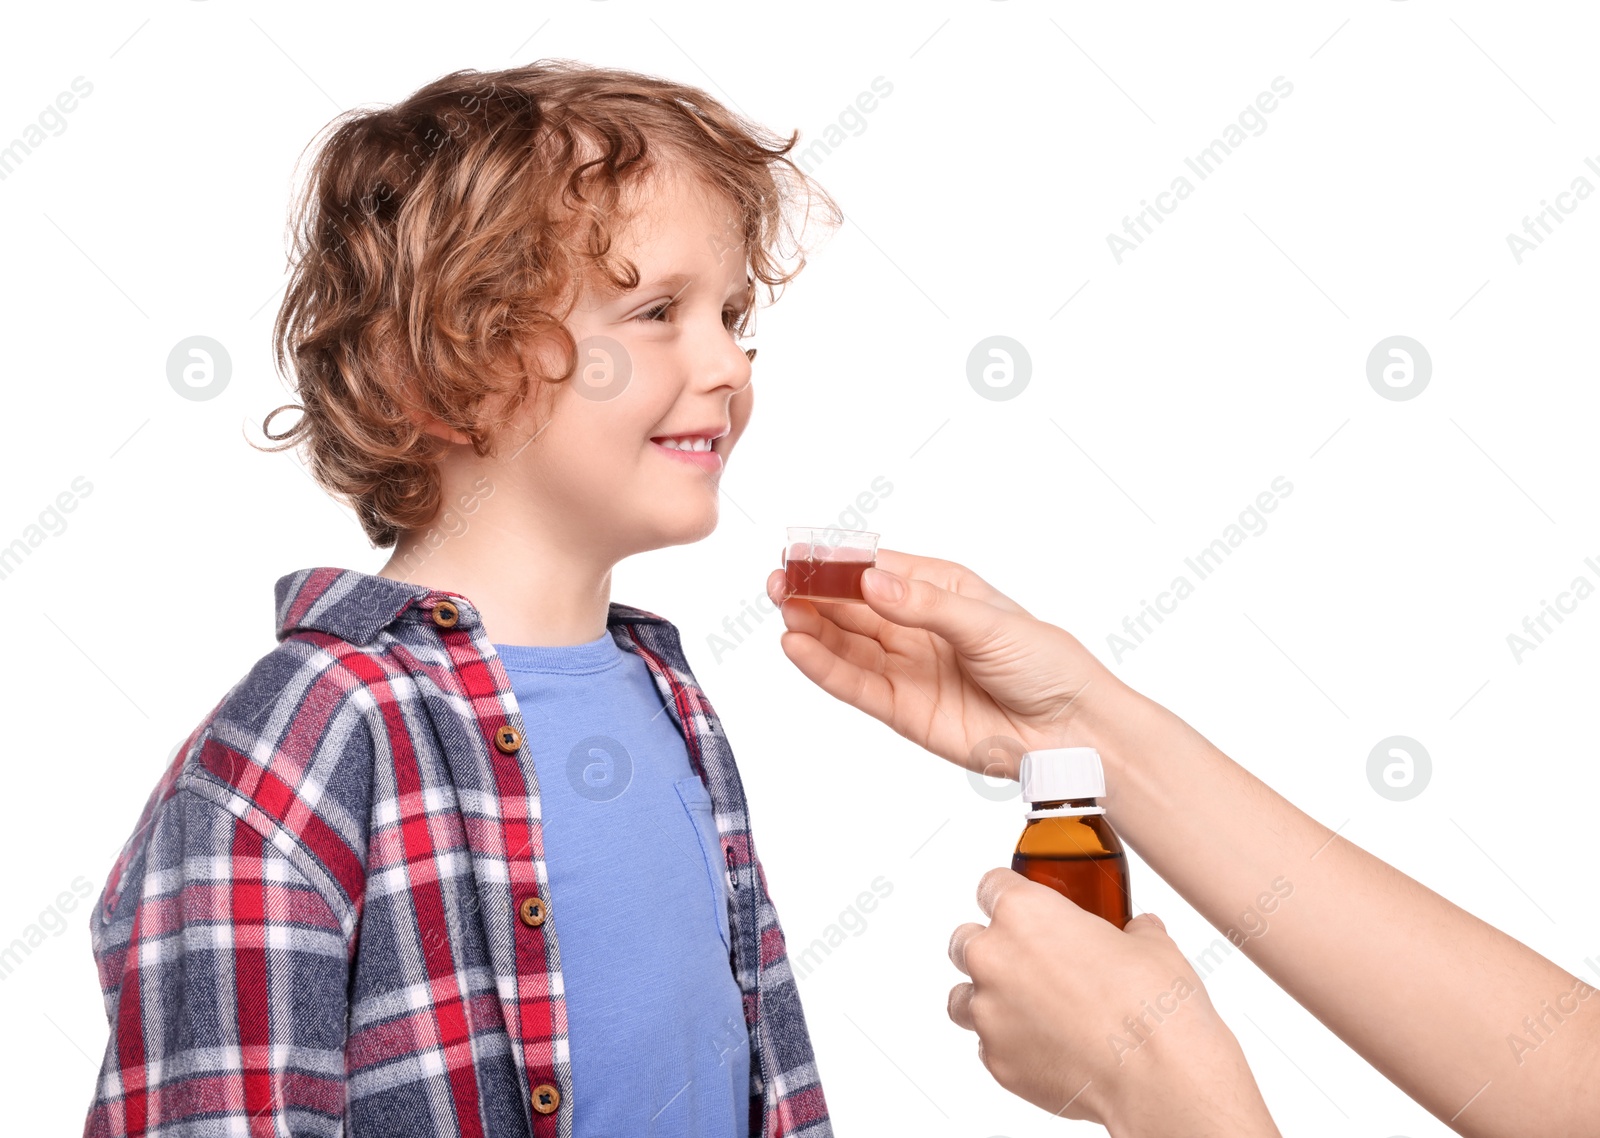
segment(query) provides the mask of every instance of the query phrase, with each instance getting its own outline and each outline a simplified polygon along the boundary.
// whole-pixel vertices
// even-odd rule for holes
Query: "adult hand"
[[[952,1021],[978,1034],[980,1059],[1000,1085],[1053,1114],[1102,1123],[1116,1137],[1181,1134],[1190,1138],[1278,1136],[1236,1039],[1216,1013],[1196,973],[1151,913],[1135,917],[1122,932],[1058,894],[1007,869],[994,869],[979,881],[978,902],[991,924],[967,923],[956,928],[949,945],[950,960],[972,980],[952,988],[948,1008]]]
[[[830,694],[870,714],[922,747],[966,768],[1015,779],[1021,750],[1064,746],[1080,740],[1074,726],[1093,715],[1101,696],[1125,687],[1073,635],[1036,618],[970,570],[956,563],[880,548],[876,566],[862,576],[866,605],[786,599],[783,571],[775,570],[766,583],[770,599],[781,606],[787,630],[780,641],[787,657],[808,678]],[[1000,749],[976,745],[996,737],[1021,744]]]
[[[1591,1135],[1600,1112],[1600,1082],[1586,1076],[1600,1065],[1600,1019],[1567,1014],[1594,991],[1577,977],[1371,855],[1281,797],[1174,713],[1116,680],[1073,636],[1039,620],[958,564],[881,549],[878,569],[863,574],[866,605],[784,600],[781,572],[768,579],[769,595],[783,606],[785,654],[809,679],[933,752],[968,768],[1016,777],[1014,745],[992,767],[981,741],[1013,740],[1024,749],[1086,744],[1099,750],[1107,777],[1106,808],[1124,842],[1232,943],[1352,1048],[1452,1129],[1475,1138],[1523,1136],[1532,1117],[1548,1135]],[[1015,920],[1034,931],[1005,936],[1012,919],[1003,900],[990,936],[993,961],[969,942],[962,950],[974,977],[972,1015],[996,1077],[1054,1111],[1090,1082],[1096,1069],[1065,1015],[1051,1009],[1117,1008],[1114,1022],[1132,1013],[1125,984],[1087,990],[1077,986],[1117,965],[1149,931],[1119,933],[1060,899],[1042,899],[1038,887],[1020,891]],[[1091,1096],[1088,1108],[1133,1126],[1139,1095]],[[1163,1025],[1116,1069],[1156,1060],[1181,1034]],[[1527,1028],[1529,1008],[1562,1008],[1559,1033]],[[1133,1003],[1160,994],[1159,975],[1145,975]],[[1000,1011],[981,1015],[985,975]],[[1231,1069],[1236,1044],[1205,1052]],[[1229,842],[1215,841],[1216,818],[1229,819]],[[901,578],[903,594],[879,589],[889,576]],[[1117,1031],[1101,1019],[1096,1043]],[[1193,1017],[1191,997],[1176,1022]],[[1201,1134],[1196,1123],[1170,1132]],[[1183,1092],[1203,1103],[1205,1089]]]

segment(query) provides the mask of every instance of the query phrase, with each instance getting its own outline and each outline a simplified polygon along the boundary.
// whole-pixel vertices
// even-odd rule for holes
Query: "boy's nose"
[[[728,387],[737,392],[746,390],[752,379],[751,364],[756,350],[740,348],[728,338],[726,332],[721,332],[721,342],[709,350],[710,356],[697,371],[700,386],[705,390]]]

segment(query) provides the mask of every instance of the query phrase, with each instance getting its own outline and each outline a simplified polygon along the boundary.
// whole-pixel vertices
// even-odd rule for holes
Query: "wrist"
[[[1219,1034],[1207,1041],[1190,1041],[1184,1057],[1169,1056],[1161,1077],[1155,1083],[1154,1093],[1136,1094],[1105,1115],[1104,1124],[1110,1138],[1167,1138],[1180,1133],[1186,1138],[1281,1138],[1237,1039],[1221,1020],[1215,1021]]]
[[[1099,752],[1107,773],[1108,787],[1113,780],[1124,783],[1143,774],[1141,756],[1159,751],[1159,746],[1152,747],[1165,721],[1174,718],[1169,711],[1130,687],[1107,670],[1101,670],[1085,688],[1074,705],[1071,723],[1075,745],[1092,746]]]

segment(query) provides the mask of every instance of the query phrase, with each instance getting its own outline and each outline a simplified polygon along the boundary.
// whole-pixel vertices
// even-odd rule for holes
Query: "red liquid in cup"
[[[862,572],[873,565],[873,560],[815,559],[786,559],[784,564],[786,591],[792,596],[815,600],[864,602],[861,584]]]

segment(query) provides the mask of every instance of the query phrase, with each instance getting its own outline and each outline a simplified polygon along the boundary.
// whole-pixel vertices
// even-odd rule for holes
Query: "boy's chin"
[[[719,514],[716,501],[711,499],[706,508],[699,510],[683,510],[667,517],[660,518],[651,535],[649,549],[696,543],[713,534],[718,524]]]

